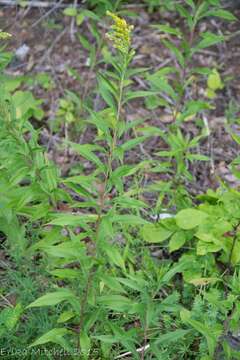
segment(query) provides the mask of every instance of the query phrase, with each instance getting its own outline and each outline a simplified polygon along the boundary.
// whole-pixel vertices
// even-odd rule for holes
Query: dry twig
[[[25,6],[28,7],[39,7],[37,8],[43,7],[41,8],[57,7],[64,8],[69,7],[69,4],[65,3],[62,3],[60,0],[59,2],[53,1],[41,1],[35,0],[37,1],[30,1],[26,2]],[[0,5],[17,6],[19,5],[18,1],[14,0],[0,0]],[[78,8],[80,5],[81,4],[77,4]],[[84,2],[83,0],[82,3]]]

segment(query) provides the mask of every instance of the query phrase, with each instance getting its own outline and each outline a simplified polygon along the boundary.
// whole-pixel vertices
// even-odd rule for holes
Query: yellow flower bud
[[[0,39],[6,39],[11,37],[11,34],[10,34],[6,32],[4,32],[0,30]]]
[[[131,33],[133,29],[133,26],[127,24],[127,22],[123,19],[119,17],[115,14],[109,11],[108,10],[106,14],[112,18],[114,22],[114,24],[110,27],[110,31],[107,33],[107,37],[113,42],[113,46],[123,53],[127,54],[129,51],[131,44]]]

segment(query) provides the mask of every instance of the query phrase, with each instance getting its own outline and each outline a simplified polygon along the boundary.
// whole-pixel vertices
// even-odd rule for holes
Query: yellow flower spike
[[[12,35],[6,32],[3,32],[0,28],[0,39],[4,39],[2,40],[10,38],[11,36]]]
[[[107,11],[107,15],[111,17],[113,19],[114,23],[110,28],[110,30],[107,34],[108,39],[113,42],[113,46],[121,52],[125,54],[127,54],[129,51],[131,44],[131,33],[133,29],[133,25],[128,25],[126,21],[115,14],[109,11]]]

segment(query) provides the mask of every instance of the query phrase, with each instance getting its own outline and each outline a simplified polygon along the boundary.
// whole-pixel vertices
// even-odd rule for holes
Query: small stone
[[[24,44],[21,46],[15,51],[15,55],[18,60],[23,61],[25,60],[30,50],[30,47],[25,44]]]

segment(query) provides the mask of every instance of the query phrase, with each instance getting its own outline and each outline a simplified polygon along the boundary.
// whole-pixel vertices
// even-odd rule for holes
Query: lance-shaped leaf
[[[48,306],[53,306],[58,304],[64,301],[71,300],[75,299],[76,298],[74,294],[69,290],[68,289],[64,289],[64,290],[55,291],[55,292],[48,293],[40,297],[36,300],[28,305],[27,308],[37,307]]]

